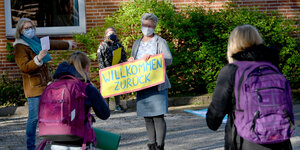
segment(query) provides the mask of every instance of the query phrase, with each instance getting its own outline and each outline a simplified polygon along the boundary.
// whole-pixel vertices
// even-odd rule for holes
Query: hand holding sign
[[[146,62],[150,59],[151,55],[147,54],[145,54],[142,59],[144,59]]]

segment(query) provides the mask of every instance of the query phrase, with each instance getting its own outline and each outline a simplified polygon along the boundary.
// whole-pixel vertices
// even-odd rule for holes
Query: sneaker
[[[115,105],[115,111],[123,111],[124,112],[125,111],[122,107],[121,105],[117,105],[116,107]]]

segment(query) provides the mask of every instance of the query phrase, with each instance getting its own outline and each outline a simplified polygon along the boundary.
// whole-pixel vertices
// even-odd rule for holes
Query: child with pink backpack
[[[91,84],[88,78],[88,74],[90,66],[90,59],[82,52],[78,51],[71,54],[67,62],[64,62],[59,65],[54,75],[54,82],[47,86],[41,97],[39,112],[39,136],[44,137],[45,138],[44,142],[48,141],[52,141],[51,149],[54,150],[85,149],[92,144],[96,147],[96,137],[91,125],[95,120],[90,113],[90,108],[92,107],[97,117],[103,120],[109,119],[110,111],[98,89]],[[43,147],[42,145],[37,148]]]

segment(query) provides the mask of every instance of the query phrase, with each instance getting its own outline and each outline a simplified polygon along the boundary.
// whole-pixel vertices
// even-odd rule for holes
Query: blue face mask
[[[26,30],[25,29],[23,35],[28,38],[30,39],[33,38],[33,37],[35,33],[33,29],[31,28],[30,28]]]

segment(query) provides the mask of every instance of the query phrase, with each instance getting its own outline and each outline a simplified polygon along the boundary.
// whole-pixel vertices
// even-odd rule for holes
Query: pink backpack
[[[94,132],[91,126],[91,122],[92,116],[89,112],[86,116],[84,109],[84,100],[86,99],[85,90],[90,83],[85,83],[74,77],[70,75],[66,75],[59,78],[59,79],[47,86],[40,98],[39,115],[39,136],[46,138],[40,145],[45,145],[45,141],[75,141],[83,139],[83,144],[82,148],[85,149],[86,145],[86,142],[93,142],[96,148],[96,137]]]

